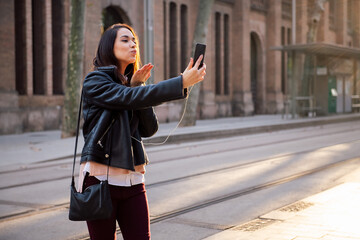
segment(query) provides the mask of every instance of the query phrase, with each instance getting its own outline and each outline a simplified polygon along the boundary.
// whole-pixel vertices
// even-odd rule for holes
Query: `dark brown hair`
[[[103,33],[99,42],[97,52],[95,57],[93,61],[94,71],[99,67],[108,66],[114,65],[116,68],[116,73],[122,84],[126,85],[127,83],[126,79],[117,71],[119,67],[119,63],[114,54],[114,45],[117,35],[118,29],[125,28],[129,29],[135,38],[137,51],[135,63],[128,65],[126,69],[124,74],[130,79],[135,72],[139,69],[141,62],[140,60],[139,43],[137,35],[133,29],[128,24],[122,24],[118,23],[120,24],[115,24],[111,26]]]

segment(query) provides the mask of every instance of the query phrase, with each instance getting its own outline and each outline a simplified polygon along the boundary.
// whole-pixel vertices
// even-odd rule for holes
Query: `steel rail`
[[[269,142],[257,144],[247,145],[249,146],[236,147],[218,150],[216,152],[212,150],[207,152],[201,153],[201,155],[210,155],[216,153],[230,152],[233,151],[253,148],[257,147],[261,147],[270,145],[290,142],[299,140],[303,140],[315,137],[319,137],[331,135],[335,135],[344,133],[349,132],[353,132],[360,129],[347,129],[345,130],[339,130],[332,132],[324,134],[314,134],[301,137],[297,137],[280,140],[273,142]],[[0,175],[3,174],[7,174],[11,173],[28,171],[38,169],[49,168],[54,167],[61,166],[72,163],[72,156],[69,156],[61,158],[57,158],[56,161],[65,160],[69,160],[66,162],[57,163],[43,166],[35,166],[35,167],[27,165],[28,166],[17,169],[10,170],[0,171]],[[173,158],[169,158],[162,160],[156,160],[151,162],[152,166],[154,164],[173,161],[178,160],[185,157],[191,157],[199,155],[197,154],[191,154],[183,156]],[[188,145],[178,146],[159,150],[151,151],[151,146],[147,153],[167,151],[175,149],[177,150],[182,149],[188,148]],[[205,145],[209,146],[209,143],[197,143],[196,147],[197,146]],[[233,139],[229,140],[222,141],[222,143],[227,142],[233,142]],[[47,161],[42,161],[41,162],[37,162],[34,164],[44,163]],[[217,144],[215,142],[210,144]],[[2,189],[0,186],[0,190]],[[54,160],[49,160],[52,161]]]
[[[200,203],[195,204],[182,208],[178,209],[162,214],[156,216],[151,218],[151,224],[165,220],[171,218],[215,204],[229,200],[271,187],[275,186],[295,180],[305,176],[313,174],[333,167],[346,164],[353,161],[359,161],[360,158],[351,158],[349,159],[345,159],[332,163],[328,164],[315,168],[307,170],[284,177],[278,179],[254,186],[250,187],[237,191],[228,194],[203,201]],[[28,210],[24,212],[17,213],[0,217],[0,222],[10,221],[15,219],[27,217],[40,214],[45,212],[62,210],[68,208],[70,202],[65,202],[67,203],[63,203],[52,205],[45,205],[39,208]],[[237,168],[233,166],[232,167],[228,167],[217,170],[209,171],[180,178],[176,179],[172,179],[167,181],[159,182],[147,185],[147,188],[150,188],[163,185],[165,184],[169,184],[176,181],[180,181],[185,179],[226,170]],[[269,159],[264,159],[257,162],[253,162],[246,164],[239,165],[236,167],[244,167],[245,165],[256,164],[265,161],[273,159],[274,158],[267,158]],[[288,154],[291,155],[306,153],[308,151],[303,151],[299,153]]]
[[[356,142],[360,140],[351,140],[346,142],[336,143],[322,147],[316,147],[311,149],[278,155],[274,156],[249,162],[236,164],[225,167],[207,171],[181,177],[152,183],[145,185],[149,188],[160,185],[168,184],[174,182],[199,176],[212,173],[219,172],[234,168],[250,166],[250,165],[262,163],[268,161],[270,161],[275,158],[285,157],[294,155],[299,154],[308,153],[322,148],[335,146],[340,144]],[[30,182],[16,184],[0,187],[0,190],[10,189],[13,188],[26,186],[43,183],[48,182],[61,180],[66,179],[71,179],[71,173],[66,175],[53,178],[43,179],[35,181],[28,181]],[[235,151],[239,150],[246,149],[247,148],[233,148],[222,151],[218,151],[217,153],[221,153]],[[215,153],[211,153],[205,153],[207,154],[202,153],[201,155],[209,155]],[[188,157],[197,156],[199,154],[194,154]],[[273,142],[265,145],[271,145],[275,143]],[[177,159],[184,158],[183,156]],[[284,140],[284,142],[290,142],[285,140]]]
[[[215,152],[213,150],[200,154],[204,155],[208,155],[216,153],[228,152],[230,151],[246,149],[250,148],[259,147],[295,141],[299,140],[303,140],[315,137],[320,137],[330,135],[335,135],[360,130],[360,129],[352,128],[350,129],[343,129],[321,134],[314,133],[306,136],[300,137],[289,138],[273,142],[268,142],[264,143],[256,144],[240,147],[236,147],[227,149],[219,150]],[[65,164],[69,164],[72,163],[73,155],[66,156],[37,162],[36,162],[31,165],[28,165],[25,167],[10,170],[0,171],[0,175],[4,174],[27,171],[31,170],[61,166]],[[182,148],[188,148],[188,145],[181,146],[177,145],[178,146],[170,147],[165,149],[155,150],[151,150],[155,147],[149,146],[147,148],[147,152],[150,153],[174,150],[174,149],[178,150]],[[154,164],[173,161],[180,159],[180,156],[173,158],[169,158],[162,160],[155,160],[151,162],[152,166]],[[59,161],[63,161],[67,160],[66,162],[56,163],[48,165],[40,166],[33,166],[36,164],[46,163],[50,162]],[[197,146],[207,145],[208,147],[209,143],[204,143],[198,142]],[[182,158],[186,157],[190,157],[198,155],[198,154],[186,155],[181,157]],[[229,140],[222,141],[222,143],[227,142],[233,141],[233,139]],[[242,137],[240,136],[231,136],[231,138]],[[285,130],[280,130],[276,132],[287,131]],[[77,157],[81,157],[81,154],[78,154]],[[304,128],[295,129],[295,130],[300,130]],[[217,144],[215,142],[209,144]],[[208,140],[214,140],[213,138]],[[221,139],[226,138],[225,136]]]
[[[171,211],[150,218],[150,224],[154,224],[194,211],[207,207],[230,200],[263,190],[269,188],[273,187],[293,181],[316,173],[353,162],[360,161],[360,158],[351,158],[338,161],[334,163],[327,164],[319,167],[308,170],[303,171],[298,173],[261,184],[230,193],[223,196],[205,200],[205,201]],[[89,236],[82,236],[76,240],[90,240]],[[117,228],[117,235],[121,232],[119,228]],[[235,226],[229,226],[230,228]]]

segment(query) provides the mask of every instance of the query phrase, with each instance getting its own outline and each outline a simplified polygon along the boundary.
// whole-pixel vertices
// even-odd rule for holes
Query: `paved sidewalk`
[[[250,222],[219,233],[205,239],[208,240],[312,240],[316,239],[325,240],[349,240],[360,239],[360,233],[359,222],[360,210],[359,206],[360,198],[360,182],[348,182],[295,203],[277,210],[273,211]]]

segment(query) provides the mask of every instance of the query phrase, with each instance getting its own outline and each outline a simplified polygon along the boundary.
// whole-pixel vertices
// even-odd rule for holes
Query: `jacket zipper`
[[[103,147],[102,142],[101,142],[110,129],[113,124],[115,120],[113,117],[112,121],[106,130],[100,138],[97,143],[102,149]]]
[[[129,121],[130,124],[132,120],[133,118],[133,114],[134,116],[133,110],[131,110],[131,117]]]

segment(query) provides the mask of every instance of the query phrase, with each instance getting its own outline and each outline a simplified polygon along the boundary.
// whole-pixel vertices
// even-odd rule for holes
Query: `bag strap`
[[[83,92],[81,92],[80,103],[78,115],[77,126],[76,133],[75,148],[74,153],[73,164],[72,177],[71,186],[75,186],[74,175],[75,167],[76,157],[77,149],[78,139],[80,124],[81,112],[82,108]]]
[[[81,114],[82,106],[83,96],[83,92],[81,92],[80,102],[78,115],[77,126],[76,133],[75,148],[74,153],[73,164],[72,175],[71,186],[75,186],[74,176],[75,168],[76,157],[77,149],[78,139],[80,124]],[[107,172],[107,179],[108,181],[109,172],[110,160],[108,165]]]

